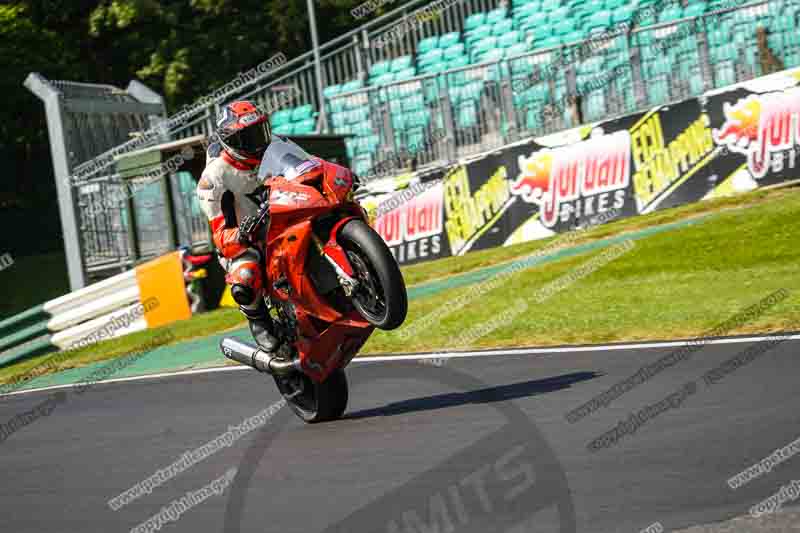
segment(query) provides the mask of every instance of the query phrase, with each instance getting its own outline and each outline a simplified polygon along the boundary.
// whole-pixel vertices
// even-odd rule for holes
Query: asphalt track
[[[658,521],[666,531],[724,520],[747,513],[749,508],[800,476],[800,457],[795,457],[734,491],[725,480],[800,436],[799,340],[784,341],[710,386],[702,380],[703,374],[755,343],[710,344],[580,420],[568,423],[565,414],[676,348],[666,347],[620,348],[528,354],[523,353],[437,360],[360,363],[350,366],[351,398],[345,420],[308,427],[284,407],[263,425],[115,512],[106,501],[280,399],[273,385],[262,375],[246,369],[96,385],[80,396],[71,390],[29,392],[0,398],[0,424],[60,393],[51,413],[30,422],[0,442],[0,531],[46,533],[129,531],[187,492],[197,490],[235,466],[238,475],[225,491],[188,510],[176,522],[163,525],[161,531],[334,532],[427,533],[517,531],[637,532]],[[591,452],[586,445],[637,410],[668,397],[692,381],[697,389],[679,405],[657,415],[610,447]]]

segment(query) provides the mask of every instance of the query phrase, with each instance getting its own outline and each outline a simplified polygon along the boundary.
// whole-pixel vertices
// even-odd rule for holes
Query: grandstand
[[[320,46],[324,103],[319,101],[312,52],[305,52],[241,88],[227,99],[249,98],[266,105],[279,88],[291,87],[300,95],[296,106],[279,110],[271,115],[276,133],[287,135],[331,133],[345,134],[352,168],[361,176],[390,175],[401,170],[400,153],[416,153],[416,167],[443,165],[458,158],[531,136],[545,134],[697,95],[705,91],[753,78],[771,71],[800,65],[800,34],[797,21],[800,0],[511,0],[463,0],[456,2],[414,0]],[[210,103],[172,132],[175,139],[211,133],[216,112],[223,103]],[[108,154],[101,154],[76,166],[79,171]]]
[[[414,0],[320,46],[324,90],[320,102],[311,50],[240,86],[226,100],[249,98],[274,111],[271,115],[274,132],[285,135],[334,133],[346,135],[351,167],[363,178],[394,176],[410,167],[419,170],[441,167],[460,158],[533,136],[539,136],[676,101],[777,70],[800,65],[800,34],[797,22],[800,0],[681,0],[513,0],[510,4],[489,0],[440,1]],[[88,230],[83,230],[84,250],[95,250],[87,238],[102,243],[102,252],[84,258],[87,266],[107,263],[106,256],[118,257],[118,265],[130,260],[130,253],[88,208],[90,196],[103,194],[83,185],[89,182],[121,186],[121,178],[107,164],[123,146],[108,150],[70,168],[79,200],[75,207]],[[217,110],[224,102],[205,101],[174,122],[182,125],[170,134],[174,140],[212,133]],[[143,135],[135,141],[137,150],[162,140]]]
[[[433,153],[420,154],[422,162],[441,161],[489,148],[530,135],[537,135],[692,96],[707,90],[764,74],[756,40],[759,26],[771,30],[769,45],[787,67],[798,65],[796,21],[797,4],[781,2],[755,2],[743,8],[733,8],[730,1],[691,0],[686,4],[659,4],[647,0],[632,5],[621,0],[515,0],[514,4],[471,14],[464,19],[462,30],[418,40],[415,53],[372,63],[365,78],[325,88],[326,108],[335,132],[354,134],[348,146],[356,173],[370,175],[374,162],[406,145],[416,145],[438,127],[453,132],[452,146]],[[565,102],[574,101],[581,107],[576,114]],[[378,121],[366,117],[390,117]]]
[[[347,148],[353,169],[363,177],[390,175],[402,169],[401,153],[415,154],[416,167],[442,165],[461,157],[531,136],[545,134],[698,95],[705,91],[753,78],[771,71],[800,65],[800,34],[797,22],[800,0],[511,0],[463,0],[456,2],[414,0],[320,46],[324,103],[319,101],[311,50],[244,86],[228,99],[249,98],[266,105],[278,88],[292,87],[300,95],[296,106],[275,111],[271,116],[276,133],[287,135],[335,133],[348,135]],[[171,135],[176,139],[211,133],[218,104],[210,104]],[[75,168],[92,167],[88,160]]]

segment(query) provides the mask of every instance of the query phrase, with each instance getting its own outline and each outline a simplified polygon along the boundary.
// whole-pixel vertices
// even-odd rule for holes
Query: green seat
[[[683,11],[681,7],[677,6],[673,6],[667,8],[660,12],[657,20],[660,23],[672,21],[682,18]]]
[[[459,42],[460,38],[460,34],[457,32],[451,32],[441,36],[439,40],[438,46],[443,49],[446,49]]]
[[[559,7],[548,13],[547,18],[548,23],[551,25],[558,23],[568,18],[570,10],[568,7]]]
[[[410,79],[416,76],[416,69],[412,66],[407,68],[406,68],[395,73],[394,81],[398,81]]]
[[[611,11],[605,10],[597,12],[589,18],[582,28],[585,32],[592,33],[604,30],[612,25],[612,15]]]
[[[486,13],[486,17],[485,22],[487,24],[493,24],[505,18],[506,18],[506,10],[503,8],[497,8]]]
[[[602,69],[604,61],[603,57],[591,57],[578,65],[577,72],[579,74],[586,75],[599,73]]]
[[[682,17],[696,17],[701,15],[706,12],[706,7],[705,3],[700,2],[698,3],[690,4],[683,10]]]
[[[372,133],[372,126],[371,122],[367,121],[363,121],[356,124],[350,124],[349,126],[352,132],[357,135],[368,135]]]
[[[555,24],[552,29],[554,34],[559,35],[568,34],[576,30],[576,23],[574,19],[565,19]]]
[[[413,66],[413,58],[409,55],[405,55],[392,60],[391,65],[391,72],[397,73],[406,69]]]
[[[512,57],[528,53],[528,46],[524,43],[517,43],[507,48],[506,53],[506,57]],[[517,64],[519,64],[521,69],[527,68],[526,72],[530,72],[530,63],[526,61],[518,61]]]
[[[402,99],[402,107],[403,111],[408,112],[422,110],[425,106],[423,94],[421,92],[416,94],[412,94]]]
[[[558,8],[562,5],[562,0],[543,0],[541,6],[541,11],[551,11]]]
[[[632,6],[624,5],[617,8],[613,11],[612,20],[612,24],[617,25],[623,23],[630,23],[633,17],[635,10]]]
[[[372,65],[369,70],[369,76],[372,78],[376,78],[380,76],[384,75],[390,72],[391,62],[389,61],[380,61],[373,64]]]
[[[437,48],[439,40],[439,36],[434,36],[423,39],[417,43],[417,54],[425,54]]]
[[[543,124],[542,120],[541,107],[535,106],[530,106],[526,112],[526,121],[525,123],[528,130],[536,131],[540,130]]]
[[[549,36],[551,37],[534,42],[534,49],[538,50],[550,48],[561,45],[561,39],[557,36]]]
[[[331,121],[334,128],[339,128],[347,125],[347,112],[335,112],[331,114]]]
[[[346,119],[347,123],[354,124],[360,123],[369,118],[370,108],[367,106],[362,106],[349,111],[346,114]]]
[[[315,132],[316,126],[316,120],[312,118],[308,118],[299,122],[295,122],[293,125],[293,134],[311,134]]]
[[[478,107],[473,101],[467,100],[457,106],[456,111],[456,128],[466,128],[475,127],[478,123]]]
[[[584,4],[583,8],[587,13],[593,14],[602,11],[606,9],[605,2],[602,0],[590,0]]]
[[[364,82],[360,79],[355,79],[357,80],[352,80],[342,85],[342,93],[347,92],[354,91],[360,89],[364,87]]]
[[[339,85],[329,85],[323,89],[323,96],[328,99],[334,96],[343,92],[343,87]]]
[[[436,61],[438,62],[433,62],[420,67],[420,69],[422,74],[428,74],[432,73],[441,72],[447,69],[447,63],[444,61]]]
[[[542,40],[548,38],[552,36],[552,26],[544,24],[540,24],[533,30],[533,36],[535,41]]]
[[[591,121],[602,119],[604,117],[608,114],[606,105],[605,90],[596,90],[587,94],[585,101],[586,114],[585,119]]]
[[[292,109],[286,109],[277,111],[271,115],[270,120],[270,125],[274,127],[281,126],[290,123],[292,120]]]
[[[621,7],[626,6],[629,4],[628,0],[605,0],[605,8],[611,10],[615,10]]]
[[[574,43],[584,41],[586,36],[582,31],[578,30],[561,36],[561,41],[566,44],[569,43]]]
[[[466,33],[465,42],[467,47],[484,38],[491,36],[493,26],[489,24],[485,24],[476,28],[467,34]]]
[[[650,80],[646,86],[647,99],[649,105],[656,105],[665,103],[669,100],[668,81],[665,79],[660,79],[656,80]]]
[[[390,114],[390,121],[394,129],[403,129],[405,126],[405,121],[406,115],[400,111],[399,112]]]
[[[301,106],[295,107],[292,111],[292,121],[297,122],[312,118],[313,110],[312,105],[306,104]]]
[[[492,35],[497,36],[501,36],[508,33],[508,32],[512,31],[514,24],[511,19],[504,19],[495,23],[492,27]]]
[[[336,98],[334,97],[328,101],[328,108],[330,112],[339,112],[343,111],[346,107],[348,103],[347,98]]]
[[[458,105],[463,98],[464,92],[464,86],[449,86],[447,90],[448,97],[452,106]]]
[[[538,3],[531,3],[523,5],[512,12],[512,20],[522,20],[534,16],[538,13],[540,8]]]
[[[522,39],[522,35],[518,30],[513,30],[498,37],[497,45],[504,48],[509,48],[519,43]]]
[[[468,16],[465,20],[464,25],[464,30],[469,31],[474,29],[484,24],[486,18],[486,14],[482,12],[478,12]]]
[[[370,80],[370,85],[378,86],[381,85],[386,85],[394,81],[394,74],[390,73],[386,73],[375,77]]]
[[[498,61],[505,57],[505,49],[501,48],[492,48],[482,54],[481,58],[481,62]]]
[[[464,55],[464,50],[465,48],[464,43],[459,42],[452,45],[444,50],[443,60],[449,61],[458,57]]]
[[[470,63],[468,56],[465,55],[454,58],[447,62],[447,69],[451,69],[464,67],[469,65]]]
[[[431,115],[429,110],[425,109],[407,113],[404,116],[406,126],[410,128],[417,127],[423,127],[427,126],[430,121]]]
[[[480,80],[476,80],[466,84],[462,88],[462,95],[463,99],[479,100],[484,87],[484,82]]]
[[[293,123],[284,123],[279,125],[272,125],[272,131],[277,134],[282,135],[291,135],[293,132]]]
[[[417,57],[417,64],[420,69],[425,65],[438,62],[442,60],[444,55],[444,50],[438,48],[429,51],[422,55]]]
[[[479,41],[474,44],[470,51],[470,55],[473,61],[476,61],[477,56],[487,51],[496,47],[497,45],[497,37],[488,37]]]

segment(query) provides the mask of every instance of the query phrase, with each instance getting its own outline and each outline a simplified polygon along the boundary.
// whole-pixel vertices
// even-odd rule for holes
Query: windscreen
[[[305,161],[312,159],[312,156],[290,140],[281,138],[277,136],[273,136],[270,144],[265,152],[260,165],[258,176],[262,179],[273,176],[282,176],[288,179],[292,179],[297,176],[296,167]]]

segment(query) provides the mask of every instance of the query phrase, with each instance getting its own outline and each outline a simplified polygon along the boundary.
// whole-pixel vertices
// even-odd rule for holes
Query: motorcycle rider
[[[250,101],[243,100],[231,103],[222,108],[217,118],[217,129],[208,150],[206,166],[197,187],[197,194],[202,208],[210,222],[214,243],[220,254],[220,262],[227,273],[226,281],[231,287],[232,297],[248,320],[252,336],[262,349],[273,352],[278,346],[272,321],[264,301],[264,251],[261,245],[269,228],[269,218],[262,224],[256,224],[256,217],[264,191],[263,182],[257,177],[260,161],[271,140],[271,134],[268,117]]]

